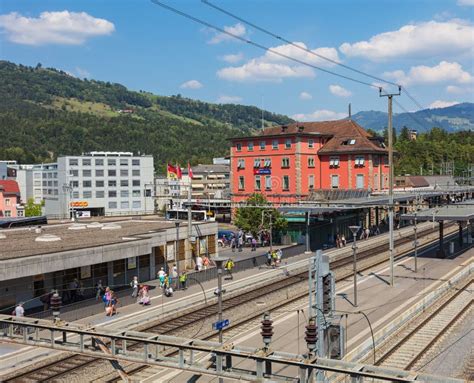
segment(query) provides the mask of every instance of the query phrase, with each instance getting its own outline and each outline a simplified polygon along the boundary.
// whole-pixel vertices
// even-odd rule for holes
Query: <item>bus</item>
[[[11,228],[15,227],[28,226],[45,225],[47,224],[47,220],[46,216],[37,216],[35,217],[18,217],[6,218],[4,217],[0,218],[0,228]]]
[[[204,210],[191,210],[191,217],[192,221],[215,221],[215,216]],[[188,209],[173,209],[167,211],[167,220],[188,220]]]

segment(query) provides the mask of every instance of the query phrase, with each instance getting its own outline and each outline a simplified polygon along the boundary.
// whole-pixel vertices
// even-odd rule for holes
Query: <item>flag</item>
[[[177,173],[177,177],[180,181],[182,178],[182,170],[178,164],[176,165]]]
[[[188,163],[188,175],[190,179],[193,179],[193,172],[189,162]]]
[[[168,163],[167,166],[167,178],[170,179],[179,179],[179,173],[181,173],[181,171],[178,166],[174,166]]]

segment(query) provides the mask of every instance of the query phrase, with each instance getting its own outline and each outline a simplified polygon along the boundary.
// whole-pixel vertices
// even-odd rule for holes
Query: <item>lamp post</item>
[[[217,269],[217,282],[218,282],[216,295],[218,299],[218,322],[222,322],[223,317],[222,308],[223,310],[222,301],[222,296],[223,292],[222,285],[222,280],[223,268],[222,268],[224,260],[223,258],[218,257],[214,259]],[[219,329],[218,338],[219,336],[219,343],[223,344],[223,330],[222,325]],[[219,377],[219,383],[223,383],[223,379]],[[218,359],[223,357],[215,355]],[[216,362],[217,364],[217,359]]]
[[[175,256],[176,265],[177,269],[176,269],[178,276],[178,282],[176,285],[178,290],[180,286],[179,285],[180,268],[179,259],[179,229],[180,223],[178,219],[175,223],[176,231],[176,237]]]
[[[418,246],[417,239],[417,212],[415,209],[414,220],[414,263],[415,273],[417,273],[417,244]]]
[[[264,220],[265,214],[268,214],[269,212],[269,233],[270,249],[270,253],[272,253],[273,247],[272,228],[272,216],[271,211],[268,211],[262,210],[262,229],[264,226]]]
[[[306,249],[305,254],[309,254],[311,253],[310,244],[310,211],[307,211],[306,214]]]
[[[357,256],[356,249],[357,251],[356,241],[357,233],[360,229],[362,227],[358,226],[354,225],[355,226],[348,226],[351,231],[353,235],[353,242],[352,246],[353,252],[353,262],[354,284],[354,306],[356,307],[358,306],[357,299]]]

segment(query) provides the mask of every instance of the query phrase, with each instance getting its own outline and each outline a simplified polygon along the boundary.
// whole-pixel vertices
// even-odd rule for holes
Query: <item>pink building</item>
[[[0,217],[18,217],[17,209],[17,205],[19,202],[20,196],[20,192],[19,187],[16,181],[12,180],[0,180]]]

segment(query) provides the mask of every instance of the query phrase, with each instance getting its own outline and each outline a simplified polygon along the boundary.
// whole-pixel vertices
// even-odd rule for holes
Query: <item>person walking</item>
[[[24,317],[24,313],[25,311],[23,306],[23,302],[21,302],[15,307],[14,314],[17,317]]]
[[[369,239],[370,233],[370,229],[367,227],[365,230],[365,239]]]
[[[241,235],[239,235],[238,240],[238,252],[242,252],[243,248],[243,243],[244,239],[243,238],[243,234]]]
[[[202,270],[203,262],[202,257],[198,255],[196,258],[196,270],[200,272]]]
[[[102,284],[102,280],[99,280],[96,284],[95,286],[96,290],[96,301],[100,300],[101,297],[104,291],[104,288]]]
[[[176,263],[175,265],[174,263],[169,277],[169,281],[170,287],[172,286],[176,286],[177,288],[178,282],[178,275]]]
[[[252,236],[251,243],[251,251],[256,251],[257,245],[257,240],[253,237]]]
[[[131,286],[133,290],[132,292],[132,296],[133,298],[137,298],[139,289],[139,285],[138,278],[137,276],[134,276],[132,281],[130,282],[130,286]]]
[[[186,271],[182,271],[179,277],[180,288],[184,290],[188,289],[187,288],[186,285],[187,279],[187,275]]]
[[[163,267],[162,266],[157,274],[157,276],[159,280],[160,284],[160,288],[162,288],[164,284],[164,279],[166,275],[166,274]]]
[[[69,287],[69,289],[70,303],[74,303],[77,299],[79,284],[77,278],[74,278],[74,280],[70,282]]]
[[[344,248],[346,245],[346,239],[344,234],[342,234],[341,237],[341,243]]]
[[[270,266],[271,266],[272,260],[272,255],[270,250],[266,253],[267,265]]]
[[[232,251],[233,252],[235,252],[236,244],[236,238],[234,237],[232,237],[230,244]]]
[[[232,270],[234,266],[234,263],[232,259],[228,259],[226,262],[224,267],[228,274],[228,278],[227,279],[233,280]]]

